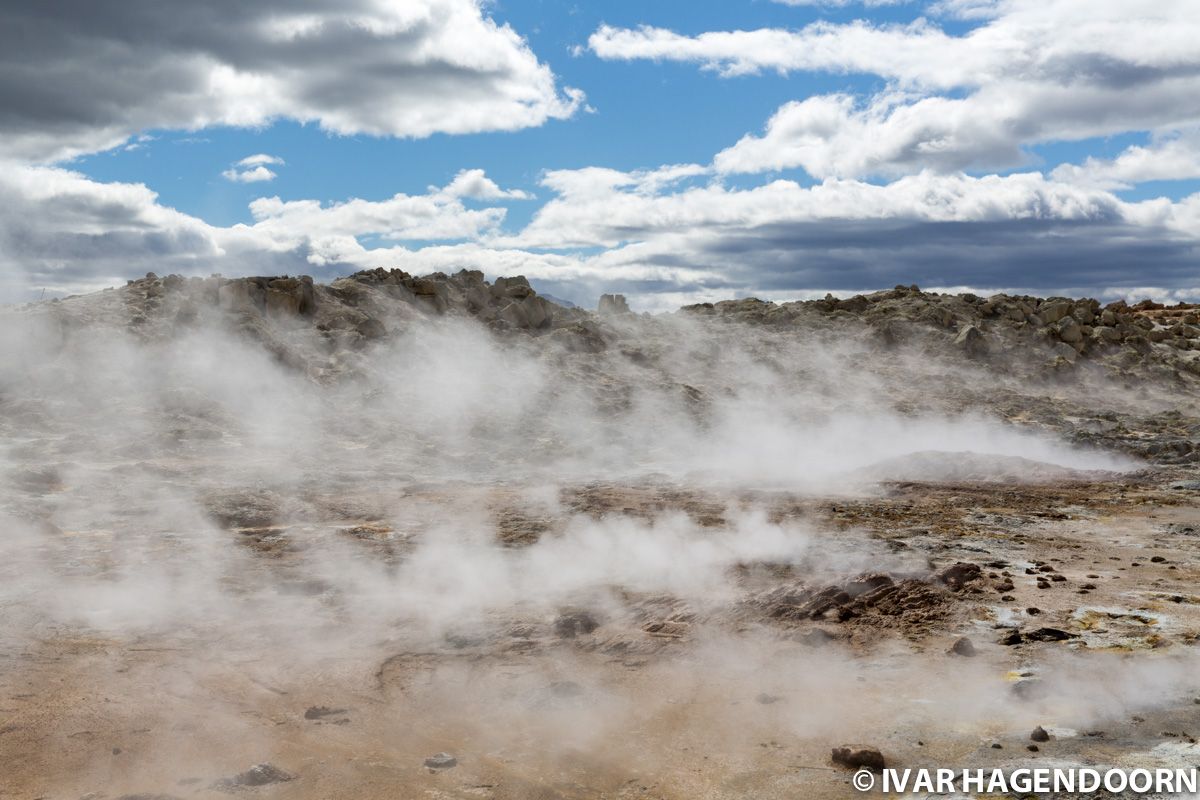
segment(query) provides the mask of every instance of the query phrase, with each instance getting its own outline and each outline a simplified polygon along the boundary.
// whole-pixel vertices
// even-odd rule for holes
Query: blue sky
[[[192,3],[186,26],[141,0],[112,7],[101,25],[89,20],[97,6],[57,4],[54,11],[18,3],[5,26],[28,49],[13,54],[0,86],[0,134],[13,133],[0,168],[22,195],[22,221],[0,219],[0,255],[6,296],[96,288],[157,260],[160,272],[310,272],[326,278],[361,267],[391,264],[415,271],[474,265],[493,275],[518,269],[557,293],[587,302],[599,290],[622,289],[650,309],[682,301],[758,293],[778,299],[920,281],[938,286],[1122,295],[1136,290],[1165,298],[1195,296],[1200,212],[1200,32],[1186,2],[1165,2],[1151,15],[1111,0],[949,0],[922,2],[540,2],[269,0],[260,16],[217,0]],[[231,181],[240,159],[268,154],[270,181]],[[437,193],[464,170],[483,170],[491,189]],[[304,49],[253,36],[284,18]],[[66,55],[38,67],[37,38]],[[361,52],[341,40],[376,25]],[[946,246],[969,232],[967,249]],[[127,55],[111,64],[114,40]],[[48,216],[44,231],[27,221]],[[667,178],[670,165],[692,165]]]

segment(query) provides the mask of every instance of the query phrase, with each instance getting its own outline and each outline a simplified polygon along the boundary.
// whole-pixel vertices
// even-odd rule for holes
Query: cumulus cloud
[[[1083,164],[1063,164],[1053,169],[1052,176],[1057,180],[1115,190],[1126,189],[1147,181],[1175,180],[1200,178],[1200,130],[1193,129],[1160,138],[1146,146],[1131,146],[1113,159],[1098,159],[1090,156]]]
[[[231,182],[248,183],[266,182],[274,179],[278,175],[266,165],[284,165],[283,159],[267,154],[255,154],[242,159],[230,168],[222,172],[222,176]]]
[[[284,201],[277,197],[260,198],[250,203],[253,225],[215,226],[160,204],[157,194],[142,184],[97,182],[68,169],[6,163],[0,170],[0,191],[7,200],[0,217],[0,302],[36,295],[43,287],[56,292],[88,291],[119,283],[142,272],[273,274],[307,272],[328,276],[336,269],[381,265],[386,248],[373,255],[359,240],[368,237],[384,242],[476,239],[500,225],[505,208],[466,209],[459,198],[438,190],[425,195],[397,194],[382,201],[355,200],[327,205],[314,200]]]
[[[264,166],[260,165],[255,167],[245,169],[231,168],[222,172],[222,176],[228,180],[234,182],[247,183],[264,182],[272,180],[278,175],[275,172]]]
[[[483,169],[465,169],[459,171],[451,182],[445,187],[438,191],[435,187],[430,187],[431,192],[439,191],[443,195],[450,197],[461,197],[482,200],[517,199],[531,199],[532,195],[519,189],[507,190],[501,189],[495,182],[488,178]]]
[[[315,123],[334,133],[407,137],[520,129],[571,116],[583,100],[581,91],[559,87],[554,75],[510,26],[498,24],[483,12],[481,0],[306,0],[302,3],[268,0],[249,3],[201,0],[184,4],[144,0],[113,2],[68,0],[52,3],[21,2],[7,5],[0,31],[0,156],[44,163],[110,148],[147,129],[198,129],[214,125],[261,126],[282,118]]]
[[[944,171],[1012,168],[1028,161],[1027,148],[1042,142],[1080,140],[1132,131],[1168,132],[1200,124],[1200,19],[1191,0],[1166,0],[1130,13],[1129,4],[1115,0],[998,0],[989,3],[956,1],[940,4],[942,12],[982,20],[964,34],[951,34],[924,18],[907,25],[818,22],[799,30],[768,29],[701,33],[692,37],[657,28],[620,29],[602,26],[588,42],[600,58],[689,61],[728,77],[773,70],[877,75],[889,81],[885,90],[865,97],[840,94],[810,97],[781,106],[760,135],[748,135],[718,155],[715,164],[724,172],[752,172],[800,167],[819,178],[905,175],[926,168]]]
[[[272,155],[260,153],[245,157],[237,162],[237,166],[244,167],[250,167],[270,165],[282,165],[285,163],[283,159]]]

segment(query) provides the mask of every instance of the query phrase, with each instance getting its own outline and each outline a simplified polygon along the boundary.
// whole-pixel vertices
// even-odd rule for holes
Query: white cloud
[[[1126,189],[1147,181],[1179,180],[1200,178],[1200,130],[1193,129],[1182,133],[1161,138],[1146,146],[1131,146],[1111,160],[1089,157],[1082,165],[1064,164],[1054,169],[1052,175],[1056,180],[1106,189]]]
[[[770,70],[872,74],[890,82],[885,90],[866,98],[840,94],[811,97],[781,106],[762,135],[749,135],[717,156],[715,163],[724,172],[750,172],[800,167],[817,177],[894,176],[930,168],[945,172],[1016,167],[1028,162],[1027,147],[1047,141],[1071,141],[1135,131],[1169,132],[1200,125],[1200,21],[1193,0],[1169,0],[1139,7],[1135,15],[1124,0],[1000,0],[991,3],[952,1],[939,6],[945,13],[982,18],[982,23],[962,35],[951,35],[925,19],[905,26],[818,22],[799,30],[766,29],[682,35],[658,28],[622,29],[601,27],[588,42],[601,58],[691,61],[728,77]]]
[[[495,182],[488,178],[483,169],[464,169],[459,171],[448,185],[440,190],[435,187],[429,187],[430,193],[439,192],[448,197],[462,197],[480,200],[517,199],[521,200],[531,199],[532,195],[521,190],[503,190]]]
[[[548,172],[544,182],[559,194],[539,210],[526,230],[502,241],[513,246],[541,248],[616,247],[632,241],[649,241],[660,235],[734,232],[739,235],[767,227],[835,222],[984,223],[1041,222],[1104,223],[1134,220],[1136,205],[1124,203],[1107,192],[1048,181],[1039,172],[975,178],[961,174],[945,175],[925,172],[882,185],[835,178],[809,188],[784,179],[747,189],[731,189],[718,182],[665,192],[656,172],[628,173],[594,169]],[[1140,219],[1136,222],[1170,223],[1168,219]]]
[[[237,162],[237,166],[244,167],[249,167],[271,165],[282,165],[286,162],[281,158],[267,154],[260,153],[243,158]]]
[[[285,163],[281,158],[267,154],[260,153],[243,158],[230,168],[222,172],[222,176],[231,182],[248,183],[268,182],[277,177],[277,173],[270,169],[267,165],[279,166]]]
[[[247,169],[230,168],[222,172],[222,176],[228,180],[234,182],[247,183],[264,182],[273,180],[277,175],[276,173],[264,166],[260,165]]]
[[[255,232],[268,234],[273,241],[293,246],[305,241],[311,242],[368,236],[391,240],[430,240],[476,238],[499,225],[505,216],[504,208],[466,209],[457,198],[436,194],[411,196],[401,193],[382,201],[356,199],[329,205],[313,200],[284,201],[277,197],[259,198],[249,204],[255,222],[252,228]]]
[[[644,26],[630,30],[603,25],[589,37],[588,47],[602,59],[617,60],[647,59],[695,62],[726,77],[755,74],[768,70],[786,74],[799,71],[821,71],[876,74],[914,84],[953,87],[968,81],[979,72],[993,67],[991,54],[970,47],[966,41],[949,36],[923,19],[908,25],[875,26],[862,20],[840,25],[820,20],[800,30],[772,29],[707,32],[688,37],[666,29]]]
[[[504,208],[465,209],[460,199],[439,192],[423,195],[397,194],[383,201],[354,200],[326,205],[310,200],[284,201],[277,197],[261,198],[250,203],[253,225],[215,226],[162,205],[153,191],[140,184],[98,182],[72,170],[7,163],[0,170],[0,193],[8,199],[0,214],[0,300],[10,300],[47,287],[54,291],[77,292],[123,283],[126,278],[148,271],[204,274],[215,271],[260,274],[313,271],[334,263],[344,268],[372,265],[384,250],[372,256],[358,237],[370,237],[384,242],[477,239],[494,230],[504,220]]]
[[[0,92],[5,111],[0,117],[0,155],[26,161],[48,162],[118,146],[140,131],[165,128],[195,130],[214,125],[261,126],[281,118],[315,123],[334,133],[408,137],[521,129],[574,114],[584,98],[579,90],[558,87],[555,76],[513,29],[484,15],[480,0],[308,0],[301,4],[277,0],[242,3],[200,0],[183,5],[152,0],[100,4],[87,0],[69,0],[52,4],[27,3],[7,8],[0,32]]]

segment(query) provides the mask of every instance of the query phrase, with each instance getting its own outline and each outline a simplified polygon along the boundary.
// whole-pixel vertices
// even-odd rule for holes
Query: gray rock
[[[357,324],[356,329],[359,334],[364,338],[370,340],[382,338],[387,335],[387,330],[383,323],[376,319],[369,318]]]
[[[966,326],[959,332],[954,341],[955,346],[960,348],[965,351],[968,355],[979,355],[987,351],[986,342],[983,334],[976,326]]]
[[[574,638],[581,634],[588,634],[599,628],[599,623],[592,614],[585,610],[563,612],[557,619],[554,624],[555,631],[560,638]]]
[[[1060,339],[1064,342],[1070,344],[1076,343],[1082,341],[1083,335],[1080,326],[1073,317],[1067,316],[1061,318],[1057,324],[1055,329]]]
[[[1051,324],[1059,321],[1068,316],[1072,311],[1072,304],[1067,301],[1056,301],[1043,304],[1037,313],[1042,319],[1045,324]]]
[[[630,310],[627,304],[625,296],[620,294],[603,294],[600,298],[598,306],[598,313],[605,315],[611,315],[629,313]]]
[[[974,657],[978,652],[969,638],[962,637],[954,642],[949,651],[950,654],[966,657]]]
[[[1052,350],[1055,355],[1064,359],[1070,363],[1075,364],[1079,355],[1075,348],[1070,345],[1063,342],[1060,342],[1055,344]]]

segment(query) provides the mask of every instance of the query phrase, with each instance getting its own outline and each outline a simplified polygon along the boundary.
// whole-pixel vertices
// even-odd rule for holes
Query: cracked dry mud
[[[848,770],[831,762],[831,748],[867,743],[898,767],[1008,767],[1033,763],[1152,767],[1200,765],[1200,499],[1198,381],[1187,333],[1137,337],[1185,324],[1186,309],[1105,310],[1130,341],[1098,337],[1068,359],[1046,330],[1062,321],[1056,300],[987,300],[1003,314],[980,310],[984,301],[905,291],[789,308],[745,301],[658,319],[553,309],[534,326],[525,286],[465,278],[394,279],[373,272],[327,286],[264,285],[298,300],[256,305],[255,288],[146,279],[120,290],[12,311],[3,322],[26,346],[5,352],[0,414],[5,434],[0,659],[0,797],[760,798],[853,796]],[[959,334],[973,325],[988,339],[985,353]],[[1101,309],[1076,303],[1068,313],[1101,322]],[[1026,748],[1038,725],[1049,739]]]

